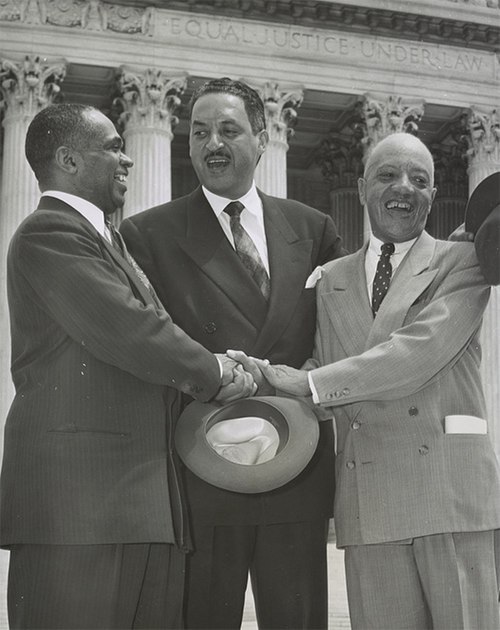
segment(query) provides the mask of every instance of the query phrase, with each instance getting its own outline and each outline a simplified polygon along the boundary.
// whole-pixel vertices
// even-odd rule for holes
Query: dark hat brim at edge
[[[302,472],[311,459],[317,447],[319,436],[319,427],[318,420],[313,410],[300,399],[268,396],[242,399],[221,407],[211,403],[192,402],[183,411],[177,422],[175,434],[175,445],[180,458],[191,471],[206,482],[223,489],[241,493],[257,493],[271,491],[289,482]],[[217,453],[208,442],[206,435],[208,430],[219,421],[246,416],[255,416],[265,418],[277,429],[280,439],[280,447],[272,460],[253,465],[240,464],[229,461]]]
[[[487,177],[479,183],[472,193],[466,207],[465,216],[465,230],[475,234],[483,222],[489,214],[500,202],[500,171],[492,174]]]

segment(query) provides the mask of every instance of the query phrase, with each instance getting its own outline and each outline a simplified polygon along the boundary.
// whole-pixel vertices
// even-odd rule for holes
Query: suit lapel
[[[346,356],[354,356],[363,352],[373,323],[373,317],[366,288],[366,278],[364,264],[366,245],[354,254],[343,259],[333,269],[321,282],[320,287],[321,302],[334,328],[338,333],[338,339],[344,349]]]
[[[387,339],[392,332],[402,327],[409,309],[412,305],[431,283],[438,271],[437,269],[428,270],[431,261],[435,251],[436,241],[426,231],[418,238],[399,266],[391,281],[390,288],[375,318],[367,343],[367,349]]]
[[[288,220],[285,212],[280,206],[277,200],[258,191],[262,200],[271,279],[271,290],[267,315],[253,350],[256,355],[263,356],[270,351],[274,342],[278,339],[289,324],[304,289],[307,278],[311,271],[311,252],[313,244],[311,239],[300,239]]]
[[[252,325],[258,328],[262,327],[267,311],[267,303],[256,284],[250,279],[247,271],[225,235],[214,213],[200,187],[186,198],[187,228],[185,238],[178,238],[179,245],[193,261],[227,296]]]
[[[127,276],[132,286],[141,297],[146,304],[153,300],[152,296],[139,278],[136,272],[122,255],[116,251],[114,247],[104,238],[100,235],[93,225],[74,208],[56,197],[42,196],[37,209],[59,212],[63,212],[67,215],[69,213],[83,226],[93,234],[97,242],[103,245],[105,249],[116,265],[122,269]]]

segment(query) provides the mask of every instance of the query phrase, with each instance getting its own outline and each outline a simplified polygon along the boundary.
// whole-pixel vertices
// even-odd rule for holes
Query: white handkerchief
[[[478,417],[467,415],[449,415],[445,417],[445,434],[487,434],[487,421]]]
[[[322,276],[324,269],[322,266],[317,266],[310,275],[307,279],[306,282],[305,287],[306,289],[315,287],[318,281]]]

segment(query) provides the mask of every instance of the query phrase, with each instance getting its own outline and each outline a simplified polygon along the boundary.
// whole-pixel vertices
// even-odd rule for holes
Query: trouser
[[[188,559],[186,603],[186,627],[217,630],[234,629],[241,626],[248,575],[250,572],[258,625],[262,629],[320,630],[327,628],[327,571],[326,552],[327,520],[321,519],[311,522],[274,524],[268,525],[199,527],[194,529],[195,553]]]
[[[349,608],[353,630],[377,629],[382,630],[497,630],[500,626],[498,599],[498,584],[495,566],[494,531],[440,534],[413,539],[410,543],[355,546],[345,547],[345,562]]]
[[[185,556],[171,544],[51,545],[38,545],[25,544],[11,546],[8,582],[8,608],[10,629],[82,630],[145,629],[179,629],[182,625],[182,608]]]

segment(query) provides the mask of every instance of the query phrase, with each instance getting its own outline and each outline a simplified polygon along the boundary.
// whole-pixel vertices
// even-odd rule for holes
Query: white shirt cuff
[[[312,379],[312,371],[308,371],[307,375],[308,379],[308,383],[312,394],[312,399],[315,404],[319,404],[319,396],[318,394],[315,386]]]

